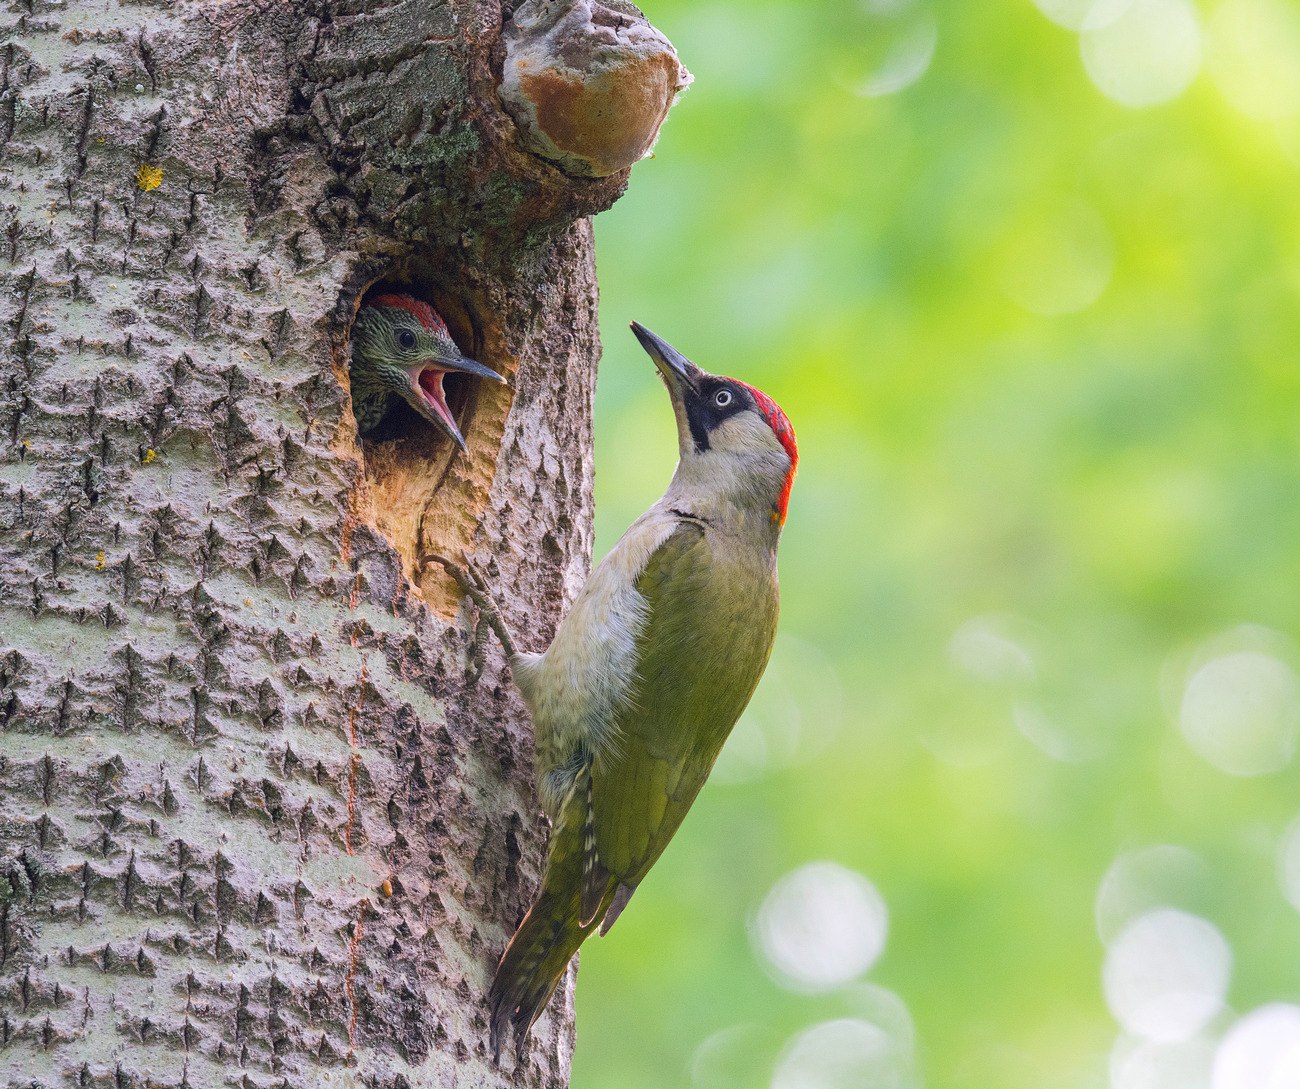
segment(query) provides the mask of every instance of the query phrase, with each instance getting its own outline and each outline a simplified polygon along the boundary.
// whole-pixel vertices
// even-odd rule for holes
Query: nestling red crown
[[[448,331],[445,323],[437,313],[428,303],[404,294],[385,294],[370,299],[366,305],[377,307],[390,307],[404,310],[414,316],[426,330],[446,336]]]

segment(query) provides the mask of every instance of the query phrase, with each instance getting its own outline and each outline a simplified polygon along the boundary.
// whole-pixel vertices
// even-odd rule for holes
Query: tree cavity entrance
[[[426,357],[432,364],[441,347],[432,356],[413,343],[408,356],[392,332],[392,317],[406,323],[399,333],[410,340],[413,329],[417,335],[445,345],[474,362],[483,354],[483,340],[464,301],[422,285],[392,280],[380,280],[363,293],[349,333],[349,372],[355,417],[364,451],[385,443],[409,443],[411,457],[433,457],[450,452],[457,445],[440,423],[441,409],[419,386],[437,387],[436,396],[450,411],[450,420],[468,443],[476,385],[492,380],[449,367],[436,382],[425,381],[438,371],[430,368],[404,398],[408,371],[405,364]],[[382,307],[383,320],[369,318],[367,312]],[[377,385],[379,374],[397,386]],[[376,336],[379,329],[389,330],[388,335]]]
[[[376,423],[374,384],[357,371],[367,364],[354,358],[358,337],[367,336],[370,346],[376,343],[372,330],[360,328],[364,309],[386,299],[386,310],[394,297],[412,301],[407,309],[413,320],[428,321],[425,305],[442,322],[457,351],[507,378],[515,367],[499,349],[502,337],[478,321],[473,300],[419,279],[385,278],[374,282],[361,293],[348,338],[349,380],[367,484],[361,513],[399,551],[408,580],[434,593],[439,611],[450,615],[456,605],[420,575],[422,559],[431,552],[457,553],[466,547],[485,507],[513,391],[509,386],[451,368],[440,376],[442,398],[467,447],[462,452],[448,434],[395,392],[385,395],[386,404]],[[394,383],[402,381],[391,366],[388,374]],[[396,349],[384,357],[396,362]]]

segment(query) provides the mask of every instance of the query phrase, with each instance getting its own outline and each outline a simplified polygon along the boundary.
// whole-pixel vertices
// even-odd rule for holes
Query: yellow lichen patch
[[[151,448],[148,448],[142,458],[142,464],[148,465],[154,461],[157,455],[155,450]]]
[[[95,561],[95,571],[101,571],[105,570],[107,563],[106,553],[103,550],[97,553]]]
[[[136,183],[139,189],[147,192],[160,186],[163,178],[163,169],[159,166],[146,163],[142,163],[138,170],[136,177]]]

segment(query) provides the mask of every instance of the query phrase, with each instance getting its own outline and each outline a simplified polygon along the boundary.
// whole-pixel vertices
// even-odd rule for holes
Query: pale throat
[[[698,518],[720,532],[744,534],[776,542],[781,528],[777,508],[788,471],[788,459],[767,453],[760,457],[725,455],[712,451],[703,455],[688,454],[680,462],[662,502],[665,507],[680,514]]]

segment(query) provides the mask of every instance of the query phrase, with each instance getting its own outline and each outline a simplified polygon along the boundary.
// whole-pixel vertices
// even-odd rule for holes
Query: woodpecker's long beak
[[[699,378],[705,373],[685,356],[661,338],[636,322],[631,322],[631,329],[660,372],[675,402],[683,401],[686,391],[695,391]]]
[[[506,384],[506,378],[486,365],[459,354],[454,355],[448,354],[427,360],[426,365],[440,368],[446,371],[464,373],[501,384]]]
[[[504,384],[507,380],[495,371],[483,364],[462,355],[449,353],[427,358],[408,369],[411,385],[408,401],[418,412],[445,433],[462,451],[466,451],[466,444],[447,402],[442,378],[448,373],[462,373]]]

